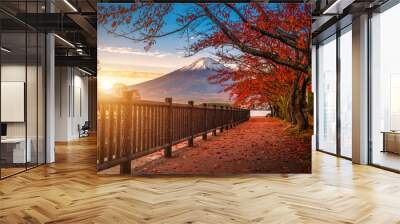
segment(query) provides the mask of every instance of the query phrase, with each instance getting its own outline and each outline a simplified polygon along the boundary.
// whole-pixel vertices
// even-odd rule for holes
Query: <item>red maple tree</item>
[[[145,49],[150,49],[156,42],[158,38],[177,33],[187,37],[192,36],[198,37],[192,42],[187,38],[186,56],[190,56],[210,47],[214,48],[217,52],[215,56],[222,62],[236,65],[236,69],[232,69],[220,71],[209,80],[212,82],[219,83],[224,86],[225,91],[229,91],[236,105],[251,107],[255,105],[269,105],[273,115],[288,120],[297,125],[302,131],[308,127],[306,109],[308,103],[306,99],[307,88],[310,84],[310,75],[311,53],[310,49],[311,33],[311,14],[309,5],[303,4],[233,3],[195,3],[188,5],[187,10],[179,15],[176,20],[176,27],[170,30],[165,30],[166,17],[173,12],[174,4],[136,3],[138,4],[100,4],[98,10],[98,23],[113,34],[146,44]]]

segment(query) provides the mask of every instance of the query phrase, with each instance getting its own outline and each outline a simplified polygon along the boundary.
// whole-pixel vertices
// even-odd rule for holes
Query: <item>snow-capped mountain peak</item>
[[[225,66],[210,58],[201,58],[188,65],[157,78],[129,87],[131,89],[138,91],[142,99],[160,101],[167,97],[172,97],[175,102],[185,103],[189,100],[193,100],[196,102],[203,102],[230,103],[230,98],[229,93],[223,91],[223,87],[220,84],[210,83],[209,77],[216,75],[220,69],[228,69]]]
[[[214,70],[216,71],[224,68],[224,66],[213,59],[208,57],[204,57],[197,60],[191,64],[183,67],[181,70],[185,71],[190,70],[203,70],[205,69]]]

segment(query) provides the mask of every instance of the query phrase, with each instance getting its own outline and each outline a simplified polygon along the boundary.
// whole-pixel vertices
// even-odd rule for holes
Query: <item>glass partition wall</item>
[[[370,107],[370,139],[372,143],[370,150],[370,163],[379,166],[395,170],[400,171],[400,102],[399,98],[400,94],[400,60],[399,56],[400,48],[400,32],[397,27],[400,20],[400,3],[381,13],[373,15],[371,19],[371,48]]]
[[[332,36],[320,44],[317,51],[318,59],[318,149],[331,153],[336,153],[336,142],[337,138],[336,135],[337,131],[336,118],[336,80],[337,76],[336,55],[337,48],[336,43],[336,36]]]
[[[0,11],[0,45],[1,49],[0,64],[0,88],[1,92],[0,103],[1,138],[0,151],[0,177],[1,179],[37,166],[41,164],[45,163],[45,53],[45,35],[26,24],[25,24],[4,11]],[[29,2],[25,1],[18,1],[18,8],[26,12],[35,13],[40,7],[40,1]],[[7,3],[8,2],[0,3],[0,7]]]
[[[400,32],[397,28],[400,20],[400,4],[388,4],[377,9],[369,18],[369,86],[368,96],[369,102],[368,108],[369,120],[369,159],[368,163],[376,166],[394,171],[400,172],[400,99],[400,61],[399,57],[400,47]],[[337,32],[335,37],[331,37],[317,45],[317,102],[317,149],[326,152],[350,159],[352,154],[352,35],[351,25]]]
[[[336,34],[319,43],[317,49],[317,141],[317,148],[318,150],[350,159],[352,156],[352,133],[352,66],[352,35],[351,24]]]
[[[352,156],[352,37],[351,26],[349,26],[341,31],[340,42],[339,56],[340,78],[340,85],[339,89],[340,99],[340,108],[339,106],[340,113],[339,117],[340,123],[340,155],[344,157],[351,158]]]

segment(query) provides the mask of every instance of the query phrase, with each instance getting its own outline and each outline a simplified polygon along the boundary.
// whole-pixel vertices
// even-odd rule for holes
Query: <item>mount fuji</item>
[[[173,102],[186,103],[190,100],[193,100],[196,104],[205,102],[210,103],[230,103],[229,94],[223,91],[222,85],[216,84],[211,84],[208,79],[211,76],[216,74],[220,69],[230,69],[210,58],[207,57],[201,58],[191,64],[188,65],[155,79],[138,84],[129,87],[130,90],[137,90],[139,93],[142,99],[146,100],[163,101],[167,97],[173,97]]]

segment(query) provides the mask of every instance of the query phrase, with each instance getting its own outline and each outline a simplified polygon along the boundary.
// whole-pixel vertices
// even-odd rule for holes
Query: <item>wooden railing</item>
[[[123,98],[110,98],[99,100],[98,105],[98,124],[97,169],[102,170],[121,164],[121,173],[129,173],[131,169],[130,165],[132,160],[154,152],[163,148],[165,157],[171,157],[172,153],[171,147],[175,144],[188,140],[189,146],[193,146],[193,139],[201,135],[204,140],[207,139],[207,133],[212,132],[215,136],[218,130],[221,132],[249,119],[250,114],[249,110],[223,106],[207,105],[195,106],[192,100],[187,104],[178,104],[172,103],[172,98],[166,98],[165,102],[158,102],[139,100],[132,100],[128,97]]]

